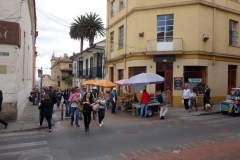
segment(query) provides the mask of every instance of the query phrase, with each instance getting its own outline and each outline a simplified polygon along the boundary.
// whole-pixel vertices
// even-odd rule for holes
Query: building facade
[[[47,74],[43,74],[45,75],[42,75],[42,86],[45,87],[53,86],[52,79],[51,81],[51,76]]]
[[[104,40],[97,43],[86,49],[80,53],[77,54],[72,57],[73,63],[73,86],[81,86],[81,82],[82,84],[84,81],[93,79],[95,80],[104,79],[105,75],[105,60],[104,62],[105,56],[105,40]]]
[[[68,84],[65,83],[65,79],[70,76],[72,76],[72,60],[67,56],[69,55],[65,53],[63,56],[64,57],[55,57],[54,52],[51,59],[51,75],[52,85],[55,89],[60,88],[63,90],[67,88],[68,88]]]
[[[27,98],[31,91],[35,82],[35,68],[37,52],[36,51],[35,44],[37,35],[36,26],[35,0],[29,0],[25,1],[19,0],[13,1],[4,1],[0,6],[0,89],[3,93],[3,109],[1,113],[0,117],[7,120],[16,120],[18,116],[22,111],[28,102]]]
[[[219,102],[226,99],[226,95],[230,93],[231,88],[240,86],[240,72],[239,68],[240,56],[240,44],[237,39],[240,35],[239,29],[240,13],[240,3],[233,0],[189,0],[172,0],[164,1],[154,0],[150,1],[132,0],[107,0],[107,20],[106,53],[107,60],[106,65],[106,78],[112,81],[130,77],[143,72],[154,73],[161,75],[165,78],[165,83],[157,85],[148,85],[147,89],[150,93],[154,93],[160,90],[166,90],[167,94],[167,101],[174,106],[182,106],[181,102],[182,96],[182,87],[186,84],[197,91],[198,97],[198,104],[202,105],[202,96],[204,89],[203,87],[206,83],[211,89],[211,102]],[[144,86],[135,89],[131,90],[138,93]]]

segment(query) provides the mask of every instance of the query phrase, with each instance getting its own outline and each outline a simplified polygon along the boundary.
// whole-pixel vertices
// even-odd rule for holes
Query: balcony
[[[79,76],[79,78],[83,76],[83,71],[79,71],[78,78]]]
[[[92,76],[95,77],[103,78],[102,77],[102,67],[93,67],[93,72]]]
[[[177,52],[182,51],[182,38],[171,38],[169,39],[161,39],[147,40],[147,51],[150,52],[158,51],[162,52],[160,51],[166,52],[170,51]]]

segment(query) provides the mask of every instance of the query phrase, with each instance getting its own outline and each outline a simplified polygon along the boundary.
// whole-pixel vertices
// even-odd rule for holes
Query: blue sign
[[[9,52],[0,52],[0,56],[9,56]]]

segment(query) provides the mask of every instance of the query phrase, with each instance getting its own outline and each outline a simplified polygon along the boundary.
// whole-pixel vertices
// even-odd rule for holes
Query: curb
[[[43,126],[42,128],[36,127],[36,128],[22,129],[7,131],[2,130],[4,131],[0,131],[0,133],[5,133],[16,132],[29,131],[37,130],[44,129],[48,128],[48,126]],[[52,121],[52,126],[56,125],[55,124],[55,121]]]
[[[215,111],[211,112],[201,113],[199,115],[195,115],[198,116],[209,115],[216,114],[220,114],[222,112],[220,111]]]

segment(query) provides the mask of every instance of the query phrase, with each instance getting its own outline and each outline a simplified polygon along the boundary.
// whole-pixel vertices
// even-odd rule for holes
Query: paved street
[[[53,127],[53,132],[49,133],[47,129],[40,129],[32,131],[12,132],[0,134],[0,160],[43,160],[47,159],[62,160],[73,160],[86,159],[93,160],[98,159],[102,160],[129,159],[147,159],[228,159],[237,159],[239,155],[240,135],[240,130],[238,126],[240,116],[233,117],[229,115],[216,114],[210,115],[194,116],[195,112],[189,114],[181,108],[175,109],[171,108],[165,120],[159,120],[157,112],[152,118],[140,119],[131,115],[131,113],[126,113],[118,110],[116,115],[110,114],[110,110],[107,110],[103,128],[99,127],[96,120],[90,124],[90,131],[87,133],[84,132],[83,121],[80,122],[81,128],[70,125],[70,119],[59,121],[61,111],[56,108],[54,114],[58,119]],[[176,116],[175,112],[179,112],[182,116]]]

